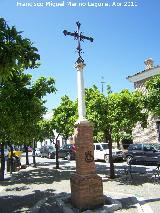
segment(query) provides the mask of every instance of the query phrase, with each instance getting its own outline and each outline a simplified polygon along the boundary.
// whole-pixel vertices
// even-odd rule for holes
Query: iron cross
[[[81,56],[82,50],[81,45],[81,41],[84,41],[84,39],[88,40],[92,42],[93,42],[93,38],[91,37],[89,37],[82,35],[82,32],[80,32],[80,27],[81,25],[79,21],[77,22],[76,23],[77,27],[77,31],[76,31],[72,33],[73,32],[67,32],[69,31],[65,30],[63,32],[65,36],[68,35],[73,36],[75,40],[79,41],[78,42],[78,45],[76,49],[77,49],[79,57],[78,56],[77,63],[83,63],[84,61],[82,57]]]

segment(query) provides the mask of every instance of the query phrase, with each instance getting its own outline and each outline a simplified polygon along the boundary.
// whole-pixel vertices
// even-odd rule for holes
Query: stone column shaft
[[[76,64],[75,68],[77,69],[77,82],[78,98],[78,113],[79,117],[78,120],[81,121],[86,120],[86,113],[85,98],[84,80],[83,77],[83,69],[85,66],[85,64],[83,63],[78,63],[80,64]]]

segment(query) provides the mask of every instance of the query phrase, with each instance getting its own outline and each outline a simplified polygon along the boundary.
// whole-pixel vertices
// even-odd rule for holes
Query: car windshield
[[[152,144],[152,148],[153,146],[156,150],[160,150],[160,144]]]
[[[101,144],[104,150],[107,149],[108,149],[108,144]]]
[[[62,149],[70,149],[71,147],[71,145],[69,144],[66,145],[66,143],[63,147],[62,145]]]
[[[51,150],[55,150],[56,149],[52,146],[49,146],[50,151]]]

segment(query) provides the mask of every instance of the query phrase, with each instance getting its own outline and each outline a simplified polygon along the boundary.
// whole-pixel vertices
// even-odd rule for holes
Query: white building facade
[[[59,137],[57,132],[53,130],[54,135],[55,137],[54,141],[50,141],[50,139],[45,139],[45,140],[41,142],[37,142],[37,148],[41,148],[43,146],[50,146],[48,145],[54,146],[54,144],[56,141],[57,135],[58,137],[58,139],[57,139],[59,147],[61,147],[66,144],[70,143],[71,139],[69,140],[65,140],[60,134]],[[53,113],[51,112],[49,112],[45,114],[44,119],[46,120],[50,120],[53,115]]]

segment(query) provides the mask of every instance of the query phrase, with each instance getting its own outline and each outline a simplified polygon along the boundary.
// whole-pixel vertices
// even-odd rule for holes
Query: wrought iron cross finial
[[[77,60],[77,63],[83,63],[84,61],[81,55],[82,54],[81,41],[84,41],[84,39],[88,40],[92,42],[93,42],[93,38],[91,37],[89,37],[82,35],[82,32],[80,32],[80,27],[81,25],[79,21],[77,22],[76,23],[77,27],[77,31],[76,31],[72,33],[73,32],[67,32],[69,31],[65,30],[63,32],[65,36],[68,35],[73,36],[75,40],[79,41],[78,42],[78,45],[76,49],[77,49],[78,53],[78,57],[79,56]]]

